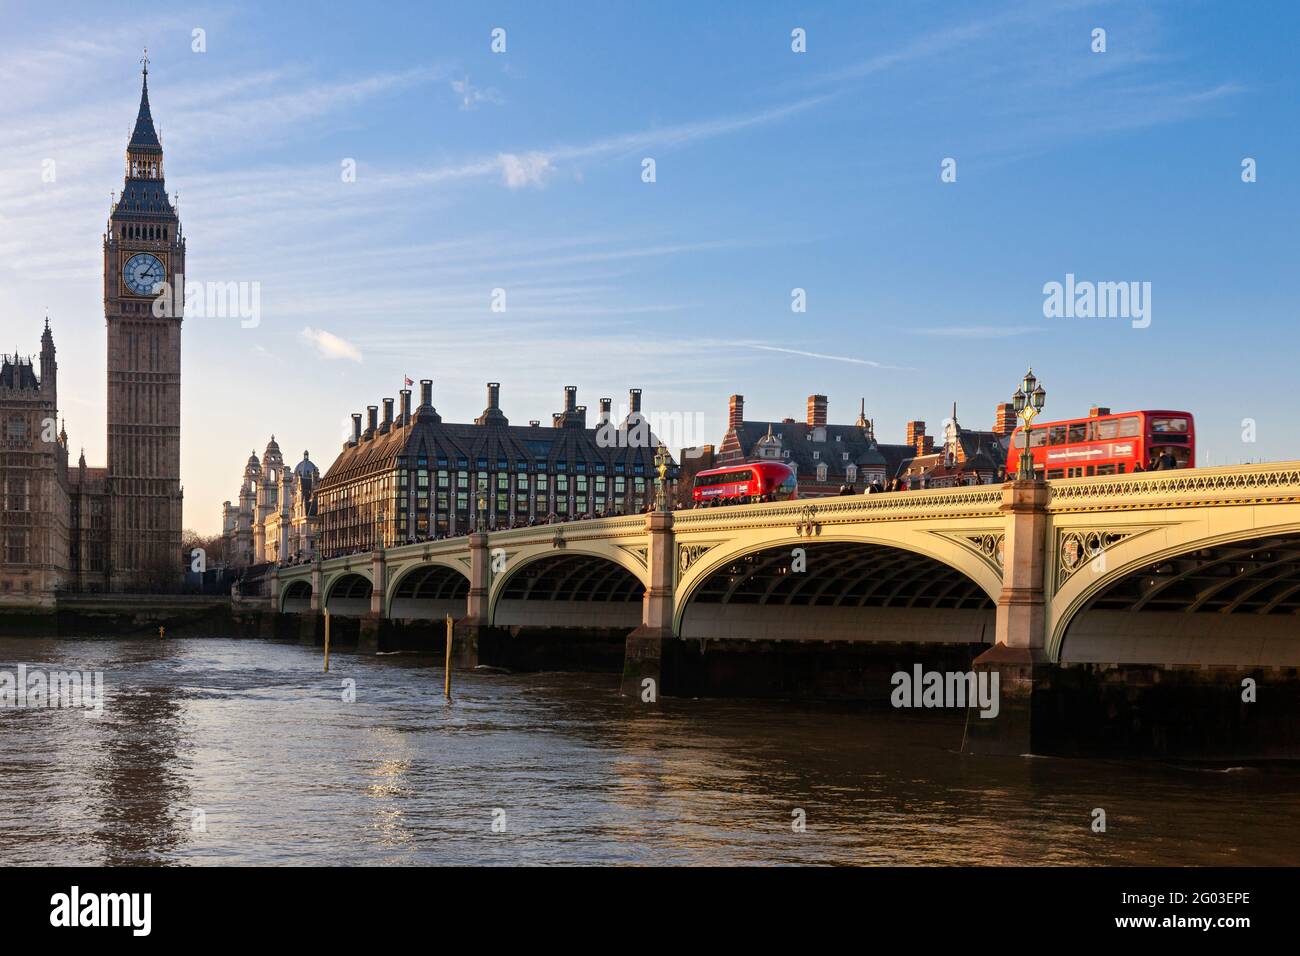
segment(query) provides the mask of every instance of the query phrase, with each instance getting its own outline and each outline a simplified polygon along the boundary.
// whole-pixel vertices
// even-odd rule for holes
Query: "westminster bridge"
[[[744,690],[793,691],[792,680],[852,695],[855,680],[882,687],[880,675],[916,660],[999,671],[1004,696],[1028,705],[1047,688],[1070,686],[1089,706],[1113,717],[1140,685],[1169,703],[1171,686],[1197,685],[1175,705],[1176,714],[1227,694],[1230,712],[1204,734],[1237,735],[1240,722],[1267,711],[1275,739],[1279,721],[1300,716],[1296,679],[1300,651],[1300,462],[848,496],[624,516],[490,531],[278,568],[271,576],[271,599],[279,612],[300,617],[319,641],[321,615],[358,619],[364,647],[391,622],[438,632],[429,622],[455,618],[455,656],[463,666],[491,662],[529,634],[611,634],[622,645],[624,693],[637,694],[652,682],[664,694],[708,692],[707,683],[754,677],[753,655],[779,652]],[[1245,680],[1281,682],[1290,703],[1284,713],[1263,706],[1240,716]],[[1288,755],[1300,755],[1288,730]]]

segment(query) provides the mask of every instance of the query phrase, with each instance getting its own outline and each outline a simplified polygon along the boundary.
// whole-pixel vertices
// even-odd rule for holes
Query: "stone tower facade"
[[[52,603],[55,590],[65,585],[69,544],[69,500],[67,490],[67,439],[62,430],[56,431],[58,411],[56,358],[52,334],[47,321],[41,340],[38,378],[33,359],[16,354],[0,356],[0,608],[8,604],[39,605]]]
[[[181,325],[183,320],[185,245],[178,214],[165,189],[162,147],[151,117],[145,59],[139,113],[126,152],[125,186],[111,213],[104,239],[104,302],[107,331],[107,477],[110,500],[109,582],[112,590],[165,588],[180,579],[182,496],[180,480]]]

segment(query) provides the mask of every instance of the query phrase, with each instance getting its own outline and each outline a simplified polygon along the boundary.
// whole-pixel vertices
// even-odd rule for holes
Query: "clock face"
[[[165,269],[161,260],[152,254],[138,253],[128,259],[123,269],[123,278],[125,286],[133,293],[141,296],[154,294],[157,287],[165,281]]]

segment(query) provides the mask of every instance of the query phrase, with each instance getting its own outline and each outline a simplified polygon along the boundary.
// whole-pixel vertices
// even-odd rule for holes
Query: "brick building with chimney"
[[[837,494],[846,483],[860,490],[873,481],[887,482],[903,460],[913,454],[913,446],[881,444],[876,440],[873,421],[866,418],[864,399],[856,422],[850,425],[837,425],[828,423],[828,401],[825,395],[815,394],[808,397],[805,422],[787,418],[780,421],[753,421],[744,419],[744,396],[732,395],[729,401],[728,429],[715,455],[717,467],[764,460],[782,461],[796,470],[801,498]]]
[[[828,397],[817,393],[808,397],[805,420],[757,421],[745,419],[743,395],[732,395],[729,402],[728,428],[720,444],[682,452],[683,476],[710,468],[764,460],[781,460],[796,470],[801,498],[837,495],[845,485],[860,493],[875,481],[884,487],[897,477],[908,487],[940,487],[1002,480],[1010,435],[1016,423],[1009,403],[997,406],[994,429],[987,431],[965,429],[957,422],[955,404],[952,417],[945,425],[942,445],[936,449],[935,437],[927,434],[925,421],[908,421],[904,444],[878,442],[873,420],[866,417],[864,398],[854,424],[840,425],[828,423]],[[679,487],[679,501],[686,504]]]
[[[902,461],[895,476],[909,487],[948,487],[999,482],[1005,479],[1005,467],[1011,434],[1015,426],[1014,410],[1008,402],[996,407],[994,429],[984,431],[963,428],[958,422],[957,407],[954,402],[951,416],[944,424],[943,444],[936,448],[934,438],[925,434],[925,423],[921,421],[908,422],[907,439],[915,452],[913,456]]]

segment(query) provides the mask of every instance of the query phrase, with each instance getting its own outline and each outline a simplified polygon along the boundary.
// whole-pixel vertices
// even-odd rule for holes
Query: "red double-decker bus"
[[[1195,468],[1195,437],[1193,416],[1189,412],[1150,410],[1113,414],[1107,409],[1095,409],[1088,418],[1034,424],[1031,432],[1030,447],[1036,473],[1047,479],[1112,475],[1169,468]],[[1024,430],[1019,426],[1013,434],[1007,465],[1008,476],[1016,474],[1024,444]]]
[[[778,462],[754,462],[746,464],[700,471],[694,478],[692,496],[696,507],[713,505],[751,503],[764,501],[789,500],[797,498],[797,480],[795,471],[788,465]]]

